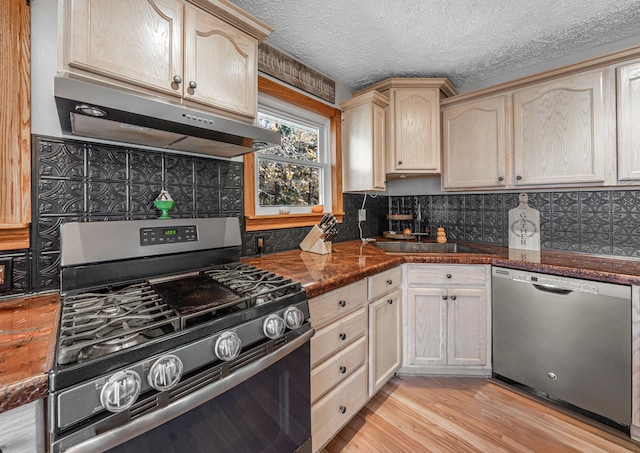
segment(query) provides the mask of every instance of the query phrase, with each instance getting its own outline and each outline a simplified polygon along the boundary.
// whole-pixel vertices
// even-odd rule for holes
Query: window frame
[[[342,191],[341,110],[314,99],[265,77],[258,76],[258,88],[259,92],[272,97],[305,109],[328,118],[330,123],[329,142],[332,205],[330,210],[325,205],[325,212],[331,212],[341,224],[344,217]],[[256,192],[255,169],[256,161],[254,153],[244,154],[244,197],[245,231],[257,231],[290,228],[315,225],[325,213],[314,213],[263,215],[256,215]]]
[[[272,97],[260,93],[259,100],[260,112],[306,127],[318,130],[318,161],[300,160],[277,155],[265,154],[258,150],[254,154],[257,166],[261,160],[314,168],[318,169],[321,178],[319,182],[319,203],[314,204],[328,205],[332,202],[331,186],[326,184],[332,180],[331,170],[330,135],[330,120],[326,117]],[[279,206],[262,206],[256,205],[256,215],[272,215],[279,214]],[[300,206],[288,205],[291,213],[303,213],[310,212],[311,205]],[[255,185],[259,188],[259,170],[255,174]],[[256,194],[257,203],[260,197]]]

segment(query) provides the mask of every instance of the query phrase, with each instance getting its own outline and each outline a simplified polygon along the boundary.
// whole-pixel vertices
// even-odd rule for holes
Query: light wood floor
[[[582,421],[568,415],[564,410],[523,395],[489,379],[395,376],[327,446],[323,453],[344,453],[457,452],[595,452],[640,452],[640,445],[631,441],[621,433],[590,421]]]

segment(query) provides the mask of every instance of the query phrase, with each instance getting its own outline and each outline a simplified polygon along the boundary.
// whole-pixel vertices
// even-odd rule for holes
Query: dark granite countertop
[[[606,282],[634,285],[640,285],[640,259],[622,259],[565,252],[541,251],[538,262],[529,262],[520,260],[506,247],[460,242],[482,251],[482,253],[457,253],[443,254],[431,253],[407,255],[403,254],[385,254],[373,243],[362,244],[359,240],[333,244],[333,253],[324,255],[296,250],[244,259],[247,263],[279,273],[301,282],[310,298],[404,263],[480,264],[486,264]]]
[[[311,298],[369,276],[405,263],[486,264],[614,283],[640,285],[640,259],[622,259],[563,252],[542,251],[538,262],[526,262],[509,255],[509,248],[471,243],[464,243],[482,251],[481,253],[421,254],[412,255],[383,253],[374,243],[361,244],[360,240],[333,244],[333,254],[322,255],[296,250],[243,259],[243,261],[286,276],[301,283]],[[60,305],[59,297],[56,293],[0,301],[0,408],[2,412],[46,396],[48,392],[48,371],[52,368]]]
[[[48,395],[48,373],[53,364],[53,356],[56,340],[60,303],[58,294],[41,295],[0,301],[0,413],[44,397]]]

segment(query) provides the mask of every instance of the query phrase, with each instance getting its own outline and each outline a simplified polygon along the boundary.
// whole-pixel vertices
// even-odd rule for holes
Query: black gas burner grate
[[[176,331],[178,324],[178,318],[174,312],[147,283],[143,282],[121,288],[115,291],[93,292],[65,297],[63,301],[58,346],[57,364],[62,365],[85,361],[142,343],[166,333]]]

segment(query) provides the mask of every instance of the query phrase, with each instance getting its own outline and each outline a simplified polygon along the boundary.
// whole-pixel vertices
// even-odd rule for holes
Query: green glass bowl
[[[168,214],[169,210],[173,208],[175,204],[175,200],[155,200],[154,205],[157,209],[161,211],[161,215],[157,218],[162,219],[167,219],[171,218]]]

